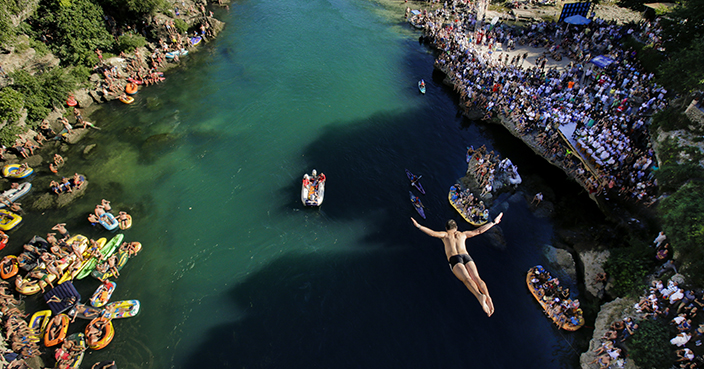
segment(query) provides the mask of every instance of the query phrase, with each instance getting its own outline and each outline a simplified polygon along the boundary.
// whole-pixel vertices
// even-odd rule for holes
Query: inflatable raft
[[[81,364],[85,354],[86,349],[88,348],[85,339],[85,335],[82,333],[75,333],[70,335],[65,339],[68,341],[73,341],[77,350],[80,350],[80,353],[71,358],[70,354],[64,352],[62,348],[57,349],[55,354],[55,358],[57,361],[57,368],[59,368],[59,360],[66,358],[69,368],[79,368]]]
[[[132,219],[131,215],[128,214],[126,215],[127,219],[124,223],[124,224],[121,222],[119,222],[119,226],[121,230],[125,230],[131,228],[132,224]]]
[[[18,188],[13,189],[9,189],[0,194],[0,197],[4,197],[8,199],[11,203],[16,201],[23,196],[28,193],[32,186],[30,182],[26,182],[21,184],[20,184]],[[0,209],[5,208],[7,204],[0,202]]]
[[[21,170],[21,164],[8,164],[3,167],[2,172],[3,176],[7,178],[21,179],[27,177],[33,173],[33,170],[30,166],[23,170]]]
[[[176,56],[180,57],[184,56],[188,54],[188,51],[185,49],[180,49],[182,50],[172,51],[174,52],[169,52],[165,54],[165,58],[170,60],[175,58]]]
[[[39,342],[44,335],[47,326],[50,320],[52,314],[52,310],[42,310],[34,313],[31,317],[29,321],[28,326],[32,334],[29,339],[33,342]]]
[[[137,93],[138,91],[138,85],[135,83],[131,82],[127,84],[125,88],[125,92],[129,95],[133,95]]]
[[[63,342],[66,336],[70,322],[69,316],[65,314],[61,314],[54,318],[50,320],[45,332],[44,337],[44,342],[46,347],[51,347]],[[58,322],[55,320],[58,316]]]
[[[4,231],[8,231],[12,229],[21,223],[22,217],[5,209],[0,209],[0,230]]]
[[[19,270],[19,264],[16,256],[12,255],[6,255],[0,263],[0,277],[3,279],[8,279],[15,276]]]
[[[301,195],[301,200],[304,206],[318,206],[322,205],[324,199],[325,191],[326,178],[323,173],[317,174],[317,172],[314,168],[311,175],[304,174],[302,182]]]
[[[450,191],[448,195],[448,199],[452,207],[460,214],[463,219],[472,225],[477,226],[485,225],[488,221],[488,217],[476,207],[471,207],[468,215],[462,208],[462,201],[461,192],[459,188],[454,184],[450,189]]]
[[[120,245],[124,236],[123,234],[119,234],[114,237],[106,244],[100,249],[100,253],[102,254],[104,259],[109,258],[117,249]],[[99,261],[99,259],[91,258],[75,277],[77,279],[82,279],[90,275],[97,265]]]
[[[97,288],[95,292],[91,297],[89,301],[92,306],[98,308],[102,307],[107,304],[114,291],[116,287],[116,282],[106,281]]]
[[[140,308],[140,304],[139,300],[126,300],[109,303],[105,308],[106,312],[113,312],[105,314],[109,314],[111,319],[115,319],[133,317],[139,314]]]
[[[567,309],[567,312],[553,315],[548,312],[549,303],[552,299],[545,295],[544,289],[539,286],[540,275],[549,276],[549,274],[539,264],[538,266],[531,268],[526,275],[526,283],[529,290],[534,297],[538,302],[542,308],[559,328],[569,331],[575,331],[583,326],[585,322],[582,310],[577,307],[572,307]],[[567,299],[566,301],[572,306],[572,300]]]
[[[131,96],[122,96],[118,99],[122,102],[126,104],[131,104],[134,102],[134,98]]]
[[[110,231],[116,229],[119,225],[119,223],[113,214],[107,212],[101,216],[99,220],[100,224],[105,228]]]
[[[114,337],[114,333],[115,333],[113,325],[111,321],[104,317],[99,317],[92,320],[88,325],[85,330],[86,337],[87,343],[90,348],[95,350],[99,350],[104,348],[111,342]],[[92,327],[100,330],[100,333],[95,337],[91,337],[89,333]]]

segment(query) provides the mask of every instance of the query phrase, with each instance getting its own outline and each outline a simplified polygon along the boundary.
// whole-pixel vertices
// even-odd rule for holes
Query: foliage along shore
[[[190,36],[202,35],[206,42],[221,30],[224,24],[213,17],[211,9],[228,6],[229,0],[209,4],[207,0],[59,0],[33,0],[29,1],[0,0],[0,144],[9,149],[20,135],[24,139],[33,139],[35,130],[47,117],[55,127],[58,116],[73,117],[73,113],[65,108],[68,95],[75,95],[79,109],[115,99],[124,91],[125,79],[119,79],[112,90],[103,90],[105,79],[102,66],[109,67],[112,62],[136,59],[147,68],[151,56],[160,49],[162,58],[166,47],[176,47],[177,43],[185,45]],[[168,65],[158,68],[163,71]]]
[[[67,97],[74,96],[81,111],[77,112],[85,119],[96,105],[116,99],[124,92],[127,77],[147,77],[178,65],[178,59],[167,63],[163,55],[169,49],[194,46],[188,42],[190,37],[201,36],[206,43],[222,30],[224,23],[214,18],[212,11],[219,7],[229,7],[229,0],[220,0],[213,4],[200,0],[0,0],[0,159],[4,164],[21,162],[37,168],[52,160],[52,154],[67,151],[67,145],[75,144],[86,136],[92,128],[88,126],[81,128],[73,110],[67,106]],[[40,212],[46,209],[64,207],[86,192],[87,180],[81,190],[59,196],[48,191],[23,205],[27,211]],[[40,169],[33,185],[47,189],[53,174]],[[46,355],[39,356],[35,353],[24,359],[31,368],[44,368],[42,360]],[[59,119],[70,119],[74,127],[65,134],[60,134],[64,126]],[[114,67],[124,73],[118,77],[101,73]],[[56,140],[37,134],[52,130],[57,133]],[[8,343],[0,336],[0,349],[9,354]],[[96,145],[89,143],[82,152],[85,157]],[[0,367],[9,364],[0,356]],[[0,183],[7,187],[7,180],[1,178]],[[133,75],[125,75],[124,70],[131,71]]]

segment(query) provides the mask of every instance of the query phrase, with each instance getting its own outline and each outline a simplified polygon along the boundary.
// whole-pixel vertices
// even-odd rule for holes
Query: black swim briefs
[[[452,256],[451,256],[449,260],[450,268],[452,269],[455,265],[460,263],[463,264],[473,261],[473,260],[470,255],[466,254],[460,254]]]

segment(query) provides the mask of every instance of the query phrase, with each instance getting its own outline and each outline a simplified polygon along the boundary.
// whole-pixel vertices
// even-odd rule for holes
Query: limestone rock
[[[73,92],[75,98],[78,103],[79,108],[86,108],[93,104],[93,97],[85,89],[81,89]]]
[[[22,161],[27,163],[28,165],[36,170],[36,168],[40,166],[43,162],[43,158],[39,155],[33,155]]]
[[[57,195],[51,192],[47,192],[36,198],[28,204],[28,209],[37,211],[41,211],[53,208],[57,208],[59,209],[67,206],[78,198],[82,197],[85,193],[89,183],[88,183],[87,179],[83,184],[80,189],[75,189],[71,192],[64,193]]]
[[[486,232],[486,235],[490,241],[493,247],[501,250],[505,250],[507,245],[504,236],[503,232],[500,226],[493,226],[490,230]]]
[[[547,201],[543,200],[538,206],[537,204],[534,214],[537,218],[546,218],[551,217],[554,213],[554,206],[552,202]]]
[[[579,252],[579,257],[584,267],[584,281],[586,290],[593,296],[599,298],[603,297],[605,285],[603,282],[595,282],[596,274],[604,272],[603,266],[610,254],[609,250],[601,251],[590,250],[590,251]]]
[[[580,356],[580,365],[582,369],[595,369],[599,368],[599,364],[590,364],[597,356],[593,351],[602,345],[602,337],[607,330],[609,330],[611,324],[616,321],[621,320],[627,317],[637,318],[636,313],[633,307],[637,301],[635,298],[618,298],[610,302],[603,304],[594,324],[594,330],[592,338],[589,345],[589,349]],[[632,360],[627,360],[627,363],[632,363]]]
[[[94,102],[99,103],[103,102],[103,99],[101,94],[100,94],[96,91],[90,91],[89,94],[94,101]]]
[[[80,189],[74,189],[73,192],[67,193],[63,193],[59,195],[56,200],[56,208],[62,208],[66,206],[72,202],[76,199],[82,197],[85,193],[88,186],[88,181],[86,180],[83,184]]]
[[[79,128],[74,128],[71,133],[66,135],[65,137],[65,141],[70,144],[74,144],[78,142],[87,134],[88,130],[89,129]]]
[[[572,282],[576,281],[576,265],[574,259],[569,251],[562,249],[556,248],[550,245],[544,245],[543,250],[543,255],[547,258],[550,265],[554,267],[556,270],[560,270],[568,276]]]
[[[97,145],[98,144],[90,144],[85,147],[83,151],[83,156],[86,157],[88,156]]]
[[[43,211],[54,207],[56,200],[56,195],[51,193],[44,193],[44,194],[35,199],[27,208],[38,211]]]

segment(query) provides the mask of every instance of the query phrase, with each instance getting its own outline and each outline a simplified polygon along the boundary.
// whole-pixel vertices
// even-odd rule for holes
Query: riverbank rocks
[[[492,246],[500,250],[505,250],[507,246],[503,231],[500,226],[495,226],[486,232],[486,236],[487,236]]]
[[[86,158],[90,155],[93,150],[97,145],[98,144],[90,144],[85,147],[83,151],[83,157]]]
[[[71,192],[63,193],[59,195],[48,191],[48,185],[47,188],[47,192],[28,203],[30,204],[26,208],[37,211],[42,211],[54,208],[58,209],[63,208],[84,195],[89,184],[90,183],[86,180],[83,184],[80,189],[75,189]]]
[[[603,298],[605,287],[604,282],[596,282],[596,275],[600,273],[604,273],[604,269],[603,267],[610,254],[608,250],[603,251],[591,250],[589,251],[584,251],[579,253],[579,258],[584,268],[584,278],[585,288],[591,295],[600,299]]]
[[[73,92],[75,100],[78,102],[78,107],[84,109],[92,105],[94,101],[94,99],[90,94],[89,92],[84,89],[80,89],[82,90],[77,90]]]
[[[576,281],[576,265],[573,256],[569,251],[549,245],[543,245],[543,253],[551,266],[565,274],[572,282]]]
[[[629,317],[638,318],[633,307],[637,301],[635,298],[618,298],[602,305],[595,321],[593,334],[589,345],[589,349],[580,356],[580,365],[582,369],[595,369],[599,368],[599,363],[590,364],[597,356],[593,351],[602,345],[603,339],[601,338],[613,322]],[[632,360],[627,360],[625,364],[624,368],[637,368]]]
[[[81,140],[88,132],[89,128],[74,128],[71,133],[66,134],[65,138],[64,139],[66,143],[71,144],[75,144]]]

